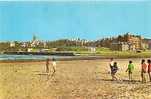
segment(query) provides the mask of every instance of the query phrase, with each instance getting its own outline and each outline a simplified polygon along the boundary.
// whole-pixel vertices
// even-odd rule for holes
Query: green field
[[[127,58],[141,58],[145,57],[143,58],[147,57],[151,57],[151,50],[141,51],[142,52],[130,51],[113,51],[107,48],[97,48],[95,53],[91,53],[90,51],[83,51],[75,52],[81,55],[92,55],[101,56],[112,57]]]

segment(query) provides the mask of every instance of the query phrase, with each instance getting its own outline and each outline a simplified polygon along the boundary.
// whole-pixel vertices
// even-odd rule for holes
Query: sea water
[[[0,54],[0,60],[46,60],[47,58],[51,58],[49,59],[54,58],[58,59],[63,58],[70,58],[73,56],[61,56],[47,55],[10,55],[4,54]]]

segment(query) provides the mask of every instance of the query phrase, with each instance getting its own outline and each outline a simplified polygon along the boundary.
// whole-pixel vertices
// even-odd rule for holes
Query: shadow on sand
[[[143,83],[139,80],[132,80],[132,81],[124,79],[120,80],[116,80],[108,79],[97,79],[101,81],[111,82],[123,84],[123,83],[128,84],[134,84]]]

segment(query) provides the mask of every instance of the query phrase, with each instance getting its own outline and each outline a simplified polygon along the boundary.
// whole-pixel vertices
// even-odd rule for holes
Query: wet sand
[[[0,63],[0,99],[151,99],[151,83],[149,82],[143,84],[139,81],[141,80],[140,75],[140,60],[142,59],[133,59],[134,64],[135,68],[133,76],[134,81],[133,82],[129,82],[127,73],[125,71],[127,67],[128,61],[129,59],[118,59],[114,60],[117,61],[120,68],[120,69],[117,74],[118,76],[121,80],[119,81],[111,81],[111,77],[109,73],[108,74],[109,68],[108,64],[109,60],[105,59],[100,59],[102,60],[86,60],[64,61],[58,61],[57,63],[57,67],[56,74],[52,77],[45,74],[45,62],[26,62]],[[149,81],[148,79],[148,75],[146,75],[147,81]]]

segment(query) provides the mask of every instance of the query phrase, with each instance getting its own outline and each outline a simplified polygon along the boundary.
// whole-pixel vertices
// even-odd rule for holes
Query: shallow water
[[[28,59],[37,60],[37,59],[40,60],[44,60],[48,58],[57,58],[55,59],[64,58],[70,58],[74,56],[61,56],[47,55],[11,55],[1,54],[0,56],[0,60],[22,60],[20,59],[27,60],[25,59],[30,60]]]

